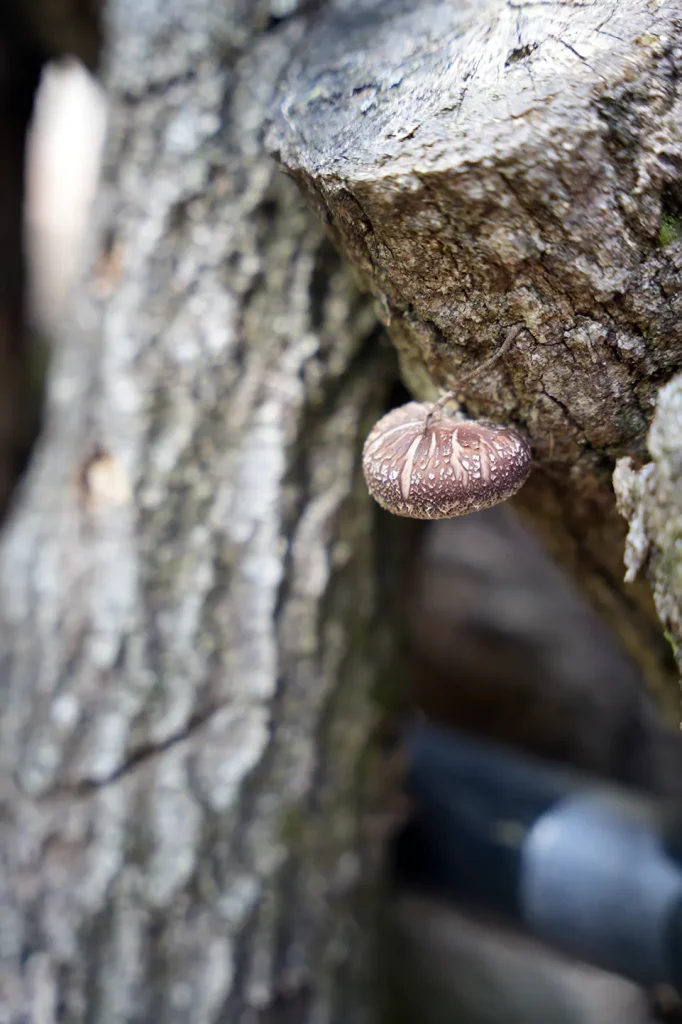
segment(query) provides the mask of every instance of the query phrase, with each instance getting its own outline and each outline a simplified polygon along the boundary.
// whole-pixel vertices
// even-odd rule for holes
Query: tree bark
[[[371,694],[384,664],[380,585],[375,570],[376,515],[359,470],[359,449],[395,375],[390,350],[378,344],[375,317],[291,183],[262,150],[262,125],[278,79],[303,35],[302,18],[268,19],[268,5],[199,3],[180,8],[112,0],[106,7],[104,74],[109,100],[109,128],[88,264],[51,368],[45,429],[0,547],[2,873],[0,879],[2,1021],[11,1022],[266,1022],[363,1020],[367,1002],[360,986],[348,983],[363,967],[358,881],[367,877],[363,813],[374,774],[365,752],[376,717]]]
[[[679,719],[678,672],[661,632],[646,581],[623,582],[624,523],[617,514],[611,480],[617,457],[646,458],[646,436],[659,386],[679,368],[682,349],[680,298],[682,287],[682,101],[680,87],[682,6],[673,0],[652,5],[644,0],[526,3],[508,0],[414,5],[395,0],[379,4],[341,3],[319,23],[288,73],[267,143],[296,180],[373,295],[401,357],[404,378],[415,396],[428,401],[494,352],[512,325],[524,328],[503,362],[461,389],[466,412],[519,426],[532,442],[537,468],[516,502],[620,635],[670,712]]]

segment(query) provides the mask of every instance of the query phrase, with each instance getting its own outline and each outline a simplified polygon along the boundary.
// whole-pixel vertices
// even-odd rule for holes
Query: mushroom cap
[[[363,469],[369,492],[381,506],[394,514],[419,519],[437,519],[454,517],[485,509],[508,499],[523,485],[529,475],[532,458],[530,449],[524,438],[512,428],[459,418],[439,408],[427,427],[427,418],[434,408],[431,404],[411,402],[392,410],[377,422],[366,440],[363,451]]]

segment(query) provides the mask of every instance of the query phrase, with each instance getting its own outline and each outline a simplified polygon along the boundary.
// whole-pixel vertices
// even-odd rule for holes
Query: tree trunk
[[[682,354],[682,183],[681,4],[636,0],[527,4],[503,0],[415,5],[396,0],[379,4],[342,4],[320,22],[287,76],[268,144],[296,179],[370,289],[400,353],[405,381],[416,396],[427,401],[496,351],[510,326],[523,328],[503,362],[461,389],[467,413],[517,424],[532,441],[536,470],[516,502],[617,631],[670,711],[679,718],[676,666],[660,630],[647,581],[623,581],[624,522],[617,513],[611,481],[615,460],[628,454],[642,461],[659,385],[679,367]]]
[[[0,555],[0,629],[3,637],[2,768],[2,1020],[20,1022],[353,1021],[363,1018],[364,995],[348,980],[362,965],[357,885],[366,864],[361,815],[374,772],[364,756],[375,719],[371,696],[384,660],[375,559],[376,513],[359,474],[359,449],[395,374],[390,350],[378,343],[375,318],[295,189],[262,150],[262,126],[277,80],[303,35],[301,18],[269,23],[266,5],[201,3],[178,8],[113,0],[106,7],[104,77],[109,99],[109,129],[92,233],[91,257],[51,369],[44,434],[2,540]]]

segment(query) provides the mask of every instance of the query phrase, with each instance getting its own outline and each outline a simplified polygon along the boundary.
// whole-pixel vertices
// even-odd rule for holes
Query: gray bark
[[[653,5],[642,0],[527,3],[506,1],[412,4],[340,3],[318,26],[288,74],[267,143],[297,181],[375,298],[400,355],[404,379],[417,397],[430,400],[491,354],[513,324],[525,328],[503,363],[461,389],[466,412],[519,426],[532,441],[537,468],[516,502],[611,623],[673,715],[679,717],[677,677],[645,580],[623,584],[624,523],[617,514],[610,477],[617,457],[645,458],[646,435],[659,386],[681,365],[680,297],[682,283],[680,30],[682,5],[671,0]]]
[[[0,546],[2,872],[0,876],[0,1019],[5,1022],[167,1022],[360,1020],[364,997],[349,981],[363,962],[356,888],[366,868],[362,818],[373,772],[363,757],[375,719],[371,696],[384,657],[374,564],[375,515],[359,471],[359,449],[393,375],[390,352],[377,343],[374,317],[296,191],[261,148],[262,124],[277,79],[301,37],[303,25],[295,16],[267,31],[268,5],[110,1],[106,9],[104,75],[110,106],[103,174],[93,218],[91,253],[51,368],[44,433]]]

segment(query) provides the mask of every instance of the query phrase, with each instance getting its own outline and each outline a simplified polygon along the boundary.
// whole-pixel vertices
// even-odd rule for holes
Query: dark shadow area
[[[384,579],[399,673],[385,682],[383,696],[393,739],[407,722],[419,720],[453,729],[453,734],[492,743],[499,750],[539,759],[540,764],[560,766],[674,802],[682,795],[682,737],[661,715],[638,670],[619,642],[509,504],[461,518],[428,523],[401,519],[378,510],[380,579]],[[444,850],[450,867],[466,852],[466,837],[408,827],[397,826],[400,843],[391,846],[391,892],[381,919],[378,955],[383,1024],[543,1024],[548,1021],[570,1024],[640,1024],[681,1019],[675,993],[647,993],[629,981],[569,959],[493,918],[481,919],[437,894]],[[481,899],[503,912],[505,899],[515,892],[514,882],[500,874],[497,860],[464,868],[477,874]],[[411,822],[419,821],[420,807],[412,794],[403,812]],[[399,384],[391,397],[394,406],[410,399]],[[475,795],[457,791],[460,806]]]
[[[30,35],[16,4],[7,3],[0,6],[0,522],[4,516],[14,488],[27,463],[39,427],[41,398],[33,377],[33,344],[26,322],[26,260],[24,247],[23,212],[25,189],[25,160],[27,136],[45,55]]]

